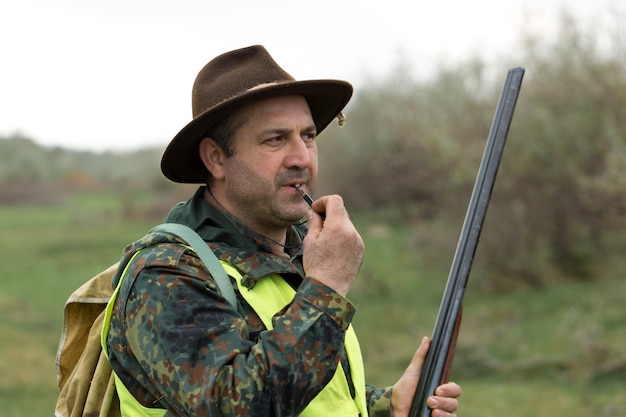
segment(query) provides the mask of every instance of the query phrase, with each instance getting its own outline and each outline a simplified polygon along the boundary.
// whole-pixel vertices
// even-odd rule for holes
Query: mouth
[[[296,191],[300,191],[300,192],[304,191],[305,183],[306,182],[298,182],[300,183],[296,183],[288,184],[287,187],[295,189]]]

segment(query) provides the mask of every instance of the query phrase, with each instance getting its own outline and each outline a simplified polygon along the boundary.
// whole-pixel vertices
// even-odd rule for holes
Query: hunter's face
[[[308,206],[295,186],[299,184],[311,194],[315,189],[317,177],[317,160],[316,129],[306,99],[301,96],[281,96],[255,102],[244,107],[238,112],[237,116],[241,123],[234,133],[233,142],[234,155],[223,159],[223,177],[217,186],[222,188],[224,199],[221,203],[225,208],[257,232],[267,234],[297,222],[305,216]]]

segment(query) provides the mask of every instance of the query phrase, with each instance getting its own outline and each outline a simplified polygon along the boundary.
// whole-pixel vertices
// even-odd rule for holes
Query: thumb
[[[423,366],[430,344],[430,338],[424,337],[421,342],[410,363],[400,378],[393,387],[390,401],[392,410],[392,415],[400,417],[407,417],[412,404],[412,400],[416,391]]]
[[[315,230],[317,235],[322,227],[323,225],[323,221],[321,216],[312,209],[308,209],[307,212],[308,228],[310,232],[312,228],[314,230]]]
[[[421,342],[410,363],[405,372],[406,373],[415,374],[420,375],[425,361],[426,356],[430,346],[431,341],[429,337],[423,337]]]

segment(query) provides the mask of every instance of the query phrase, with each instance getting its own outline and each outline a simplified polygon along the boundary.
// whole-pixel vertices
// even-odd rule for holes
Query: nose
[[[310,168],[311,164],[315,157],[316,148],[314,143],[308,143],[298,136],[290,140],[286,157],[285,155],[284,163],[286,168],[297,168],[301,169]]]

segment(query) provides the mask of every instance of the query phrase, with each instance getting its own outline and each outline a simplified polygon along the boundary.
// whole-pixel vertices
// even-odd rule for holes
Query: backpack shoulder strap
[[[231,282],[220,262],[214,253],[203,239],[193,230],[186,225],[175,223],[163,223],[151,229],[150,232],[163,232],[175,235],[186,241],[196,253],[204,263],[215,280],[222,294],[232,306],[236,308],[236,296]]]

